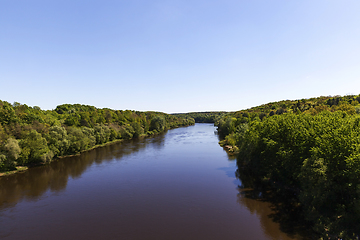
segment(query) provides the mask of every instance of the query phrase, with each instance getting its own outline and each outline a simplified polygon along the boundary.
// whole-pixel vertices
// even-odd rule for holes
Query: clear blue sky
[[[57,105],[65,103],[78,103],[116,109],[127,109],[143,111],[152,110],[170,113],[214,110],[235,111],[274,101],[332,95],[360,94],[360,0],[303,0],[299,1],[279,0],[172,0],[127,0],[0,0],[0,99],[11,103],[18,102],[53,110]]]

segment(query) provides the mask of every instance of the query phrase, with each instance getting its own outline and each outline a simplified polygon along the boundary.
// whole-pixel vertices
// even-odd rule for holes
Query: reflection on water
[[[238,189],[238,197],[237,199],[238,203],[246,207],[252,214],[256,214],[259,218],[261,222],[266,235],[270,236],[275,239],[282,239],[281,234],[286,233],[288,237],[296,239],[317,239],[308,222],[301,220],[302,218],[301,209],[296,200],[292,191],[278,190],[273,189],[273,190],[266,189],[256,182],[254,178],[241,169],[237,169],[236,175],[240,182]],[[274,226],[275,222],[279,224],[280,232]]]
[[[120,161],[124,156],[135,153],[145,148],[149,145],[153,148],[160,149],[163,147],[165,133],[150,138],[138,139],[111,144],[100,148],[85,152],[78,156],[74,156],[60,159],[47,165],[32,168],[27,171],[20,173],[3,177],[0,178],[0,209],[15,206],[18,201],[22,199],[31,200],[36,200],[47,191],[58,192],[65,189],[69,178],[75,179],[80,177],[88,168],[94,164],[100,164],[104,162],[114,161]]]
[[[30,169],[26,172],[0,178],[0,239],[185,239],[279,239],[283,240],[300,239],[296,231],[288,231],[284,226],[276,204],[266,201],[264,192],[248,189],[246,178],[237,179],[235,175],[236,165],[233,156],[229,156],[218,144],[218,140],[212,124],[196,124],[195,126],[170,130],[167,133],[150,138],[122,142],[85,152],[78,156],[64,158],[47,165]]]

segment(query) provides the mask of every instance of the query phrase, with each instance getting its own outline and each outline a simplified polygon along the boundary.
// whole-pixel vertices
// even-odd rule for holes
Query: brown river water
[[[282,239],[301,239],[298,235],[282,232],[283,227],[271,217],[274,213],[269,202],[248,198],[243,192],[241,181],[235,177],[236,164],[219,145],[213,124],[197,124],[193,126],[173,129],[164,134],[149,138],[121,142],[86,152],[78,156],[65,158],[44,166],[32,168],[25,172],[0,178],[0,239],[183,239]]]

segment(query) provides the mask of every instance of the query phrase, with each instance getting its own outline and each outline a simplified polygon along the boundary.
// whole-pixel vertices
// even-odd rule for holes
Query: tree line
[[[11,104],[5,101],[0,101],[0,172],[15,170],[19,166],[28,166],[47,163],[58,157],[76,154],[100,145],[116,140],[136,138],[143,136],[147,136],[162,132],[168,129],[181,126],[187,126],[195,123],[194,119],[190,118],[181,118],[171,115],[159,112],[143,112],[127,110],[114,110],[106,108],[101,109],[92,106],[77,104],[65,104],[58,106],[53,110],[41,110],[38,106],[32,107],[18,103]]]
[[[256,181],[264,186],[290,190],[297,203],[301,207],[304,218],[312,224],[314,230],[325,239],[358,239],[360,231],[360,95],[345,96],[323,97],[290,101],[284,101],[267,104],[250,109],[227,114],[216,123],[219,132],[223,139],[221,144],[232,145],[237,153],[237,164],[242,173],[254,176]]]
[[[190,118],[194,119],[196,123],[214,123],[226,113],[227,112],[221,111],[219,112],[199,112],[181,113],[177,113],[172,115],[184,118]]]

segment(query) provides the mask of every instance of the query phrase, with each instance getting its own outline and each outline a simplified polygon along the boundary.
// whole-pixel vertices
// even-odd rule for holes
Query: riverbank
[[[18,166],[17,165],[16,170],[9,171],[3,172],[0,173],[0,177],[7,176],[17,173],[26,171],[27,169],[28,171],[28,167],[26,166]]]
[[[78,156],[85,152],[88,152],[92,150],[110,145],[117,143],[122,142],[125,140],[131,140],[135,138],[131,138],[129,139],[117,139],[101,144],[96,145],[88,149],[86,149],[74,154],[59,156],[47,162],[33,164],[26,166],[16,166],[15,170],[6,171],[4,172],[0,172],[0,178],[2,177],[11,175],[16,173],[20,173],[25,171],[29,169],[29,168],[36,167],[44,165],[49,164],[52,162],[65,158],[76,156]],[[163,132],[158,132],[150,134],[142,134],[138,137],[135,139],[141,139],[149,137],[153,137],[157,135],[161,134],[169,130],[174,128],[187,127],[192,125],[187,125],[189,126],[179,126],[164,130]]]
[[[17,166],[32,166],[50,162],[56,157],[79,153],[84,150],[88,150],[103,144],[114,140],[138,138],[144,135],[152,135],[174,127],[187,126],[195,123],[194,119],[178,117],[164,113],[151,111],[143,112],[128,110],[114,110],[106,108],[101,109],[93,106],[74,104],[65,104],[57,106],[54,110],[49,111],[42,110],[37,107],[30,107],[24,104],[11,104],[4,101],[0,101],[0,172],[14,172]]]
[[[219,145],[230,155],[235,156],[239,153],[239,149],[238,147],[234,145],[230,145],[230,143],[225,139],[220,141],[219,140]]]
[[[49,164],[52,162],[65,158],[76,156],[78,156],[85,152],[86,152],[109,145],[117,143],[124,141],[124,139],[118,139],[105,143],[97,145],[85,150],[82,150],[81,152],[74,154],[62,156],[57,157],[53,159],[49,162],[34,164],[33,164],[29,166],[16,166],[16,170],[7,171],[3,172],[0,172],[0,177],[8,176],[13,174],[23,172],[29,169],[29,168],[36,167],[44,165]],[[146,137],[148,136],[144,136],[142,137]],[[152,136],[154,135],[149,135]]]

